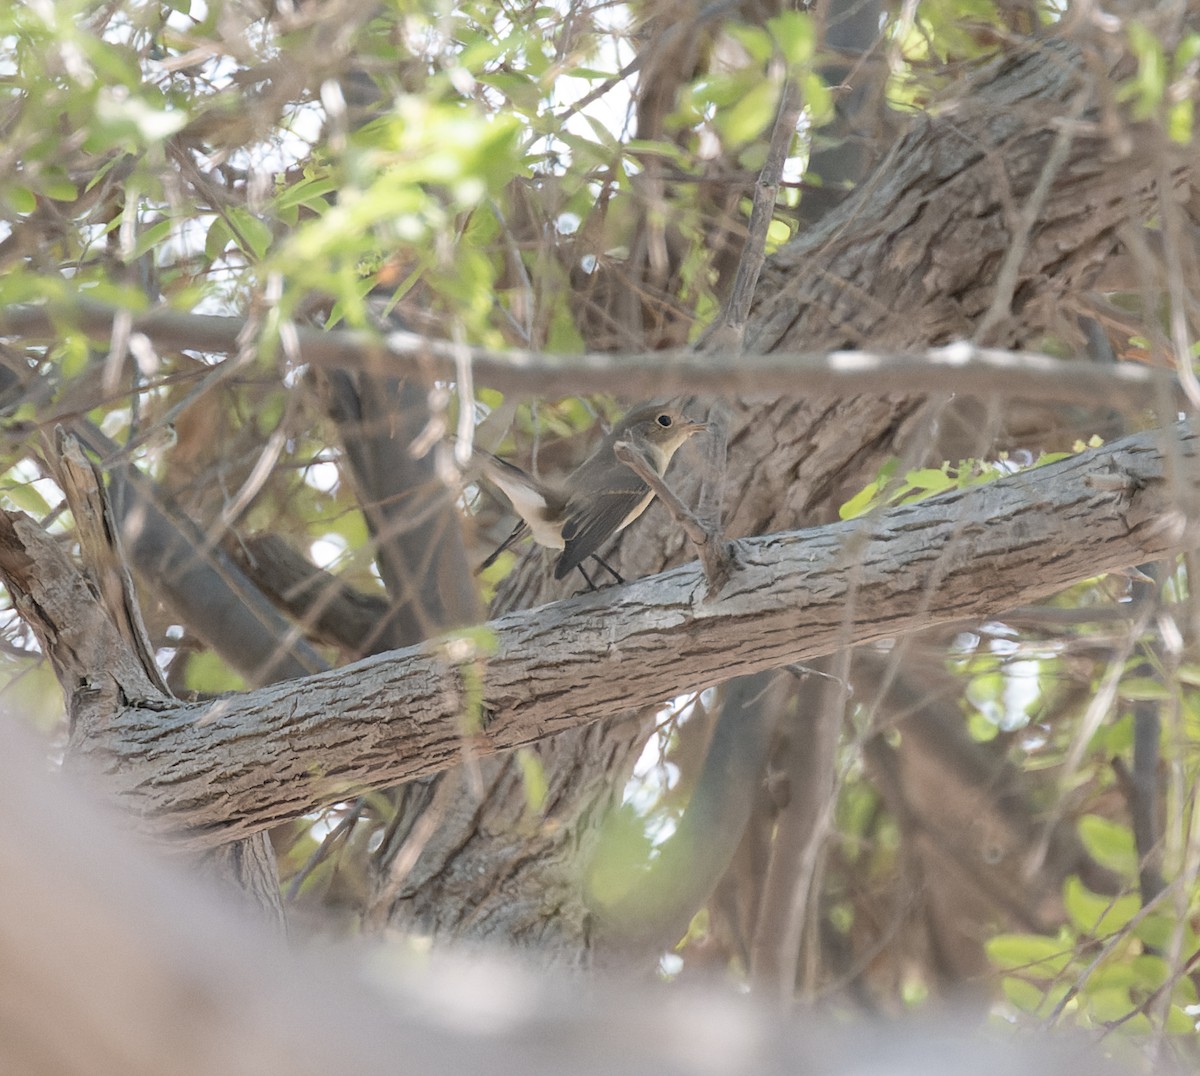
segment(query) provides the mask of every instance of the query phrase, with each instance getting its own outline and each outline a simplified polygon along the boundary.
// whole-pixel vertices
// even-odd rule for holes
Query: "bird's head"
[[[629,413],[614,427],[611,436],[613,443],[624,440],[645,445],[659,458],[663,470],[677,449],[694,434],[706,429],[706,424],[692,419],[685,415],[680,407],[670,404],[653,403],[640,406]]]

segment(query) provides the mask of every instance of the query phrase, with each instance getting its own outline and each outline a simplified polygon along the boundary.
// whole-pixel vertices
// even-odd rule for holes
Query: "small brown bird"
[[[631,410],[613,428],[592,454],[558,486],[544,482],[498,457],[480,453],[486,477],[506,494],[521,519],[507,539],[479,566],[481,571],[493,563],[500,553],[528,533],[539,545],[562,551],[553,570],[556,580],[578,567],[590,586],[594,585],[581,565],[589,556],[601,561],[598,552],[605,542],[639,517],[655,496],[649,485],[615,456],[614,446],[624,440],[640,452],[659,475],[664,474],[675,452],[692,435],[706,428],[705,423],[687,418],[680,409],[668,404],[650,403]]]

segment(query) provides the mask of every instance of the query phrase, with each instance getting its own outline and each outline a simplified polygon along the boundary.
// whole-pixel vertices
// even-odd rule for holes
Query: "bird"
[[[554,567],[554,578],[560,580],[578,568],[591,589],[596,589],[582,563],[592,556],[620,582],[622,578],[598,556],[603,543],[637,519],[656,496],[647,482],[615,456],[614,447],[623,440],[639,451],[654,471],[663,476],[676,451],[693,435],[707,428],[705,423],[688,418],[679,407],[661,403],[646,403],[631,410],[611,428],[594,452],[562,482],[556,484],[537,479],[518,467],[489,453],[478,452],[484,475],[506,495],[521,518],[505,541],[477,569],[483,572],[504,551],[528,533],[540,545],[560,552]]]

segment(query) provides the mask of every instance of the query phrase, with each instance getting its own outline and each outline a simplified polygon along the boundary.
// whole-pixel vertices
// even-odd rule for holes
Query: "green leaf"
[[[5,198],[14,211],[21,214],[28,214],[34,212],[37,207],[37,198],[33,191],[27,187],[19,185],[9,185],[5,191]]]
[[[725,31],[743,47],[758,67],[764,64],[772,57],[775,46],[772,35],[762,28],[744,23],[730,22],[725,27]],[[772,23],[776,20],[768,20],[767,27],[773,29]]]
[[[793,227],[786,221],[775,219],[768,224],[767,241],[767,250],[769,254],[790,240],[793,235]]]
[[[41,184],[41,192],[44,196],[56,201],[65,202],[74,202],[78,196],[78,192],[74,183],[64,175],[59,175],[48,173]]]
[[[990,720],[982,713],[975,711],[968,716],[967,722],[968,732],[972,739],[979,743],[987,743],[995,739],[999,733],[999,727],[996,722]]]
[[[189,690],[207,693],[218,693],[230,691],[245,690],[246,685],[242,677],[231,669],[211,650],[191,654],[187,660],[185,683]]]
[[[548,794],[548,783],[544,768],[538,755],[528,748],[520,748],[517,753],[517,759],[521,772],[526,801],[526,808],[530,813],[541,814]]]
[[[811,73],[801,78],[802,99],[814,126],[818,127],[830,122],[835,118],[833,93],[824,81],[815,73]]]
[[[1064,885],[1064,904],[1072,922],[1081,932],[1093,935],[1101,935],[1116,932],[1127,926],[1140,909],[1140,901],[1136,894],[1128,894],[1115,898],[1104,897],[1093,893],[1085,887],[1077,876],[1069,876]]]
[[[162,219],[141,231],[136,240],[133,250],[132,257],[137,259],[156,247],[171,234],[173,223],[170,219]]]
[[[147,309],[149,305],[149,300],[145,292],[135,284],[104,278],[81,282],[79,289],[81,294],[95,301],[137,312]]]
[[[1196,1024],[1196,1017],[1191,1015],[1183,1007],[1176,1005],[1171,1005],[1168,1011],[1165,1026],[1166,1033],[1174,1035],[1194,1035],[1197,1029]]]
[[[1111,959],[1096,967],[1083,988],[1085,992],[1115,989],[1128,989],[1139,982],[1139,977],[1129,960]]]
[[[880,490],[880,481],[873,481],[839,507],[839,519],[846,520],[856,518],[866,513],[873,505]]]
[[[1133,837],[1129,828],[1096,815],[1083,815],[1078,822],[1080,836],[1089,854],[1102,865],[1130,878],[1137,872],[1137,858]]]
[[[1126,1020],[1136,1007],[1131,998],[1130,991],[1125,988],[1115,987],[1101,990],[1089,989],[1086,995],[1087,1014],[1092,1022],[1105,1023]]]
[[[1165,984],[1170,976],[1170,969],[1165,959],[1157,954],[1141,954],[1130,960],[1130,968],[1135,977],[1135,983],[1147,992],[1156,990]]]
[[[994,712],[1002,708],[1000,704],[1006,685],[1005,675],[996,667],[971,677],[966,686],[965,693],[968,703],[985,713]]]
[[[1185,35],[1176,50],[1174,69],[1179,72],[1183,71],[1194,61],[1200,58],[1200,32],[1193,32]]]
[[[70,329],[60,331],[59,341],[50,352],[52,360],[59,366],[59,375],[68,380],[79,375],[91,362],[91,350],[90,343],[86,334]]]
[[[1172,944],[1178,922],[1172,914],[1164,912],[1155,912],[1149,914],[1132,928],[1134,935],[1147,947],[1165,951]],[[1190,952],[1195,951],[1199,944],[1196,932],[1190,923],[1184,921],[1182,943],[1184,951]]]
[[[1021,971],[1041,977],[1053,977],[1069,967],[1073,954],[1072,949],[1060,940],[1039,935],[1014,933],[996,935],[984,944],[990,960],[1002,971]]]
[[[23,271],[13,271],[6,273],[0,273],[0,306],[32,302],[42,300],[57,300],[62,298],[66,291],[66,285],[62,278],[45,276]]]
[[[1176,674],[1179,681],[1190,686],[1195,687],[1200,686],[1200,665],[1190,664],[1183,664],[1178,669]]]
[[[5,479],[2,489],[4,499],[17,508],[38,518],[42,518],[50,512],[50,506],[34,484],[26,480],[12,480],[12,471]]]
[[[17,719],[48,734],[55,733],[62,720],[64,708],[62,692],[58,685],[50,662],[44,661],[39,664],[28,664],[19,675],[4,678],[5,722]]]
[[[1118,688],[1120,696],[1128,700],[1141,701],[1160,701],[1170,698],[1173,693],[1161,681],[1151,677],[1141,676],[1132,676],[1121,680]]]
[[[857,518],[875,506],[875,502],[882,489],[888,484],[900,465],[900,460],[896,457],[889,457],[880,468],[875,479],[839,508],[839,516],[843,519]]]
[[[317,211],[327,209],[329,204],[325,196],[337,190],[337,184],[330,176],[320,175],[303,179],[280,192],[275,199],[275,208],[280,211],[295,207],[304,206]]]
[[[1032,1014],[1038,1014],[1043,1007],[1046,997],[1044,990],[1040,987],[1023,979],[1007,976],[1002,979],[1001,988],[1007,999],[1020,1011]]]
[[[89,146],[95,150],[119,146],[132,150],[160,143],[180,131],[189,122],[186,111],[169,109],[160,95],[130,93],[124,86],[109,86],[101,89],[95,101],[95,132],[97,143],[89,138]]]
[[[270,227],[262,220],[241,207],[234,207],[229,210],[230,220],[239,235],[239,246],[243,246],[244,252],[252,256],[257,260],[262,260],[270,248],[273,237]]]
[[[1194,134],[1194,103],[1190,98],[1175,103],[1168,109],[1166,126],[1169,138],[1178,144],[1187,145],[1192,142]]]
[[[726,143],[735,146],[753,142],[761,136],[774,118],[780,90],[776,84],[760,77],[732,108],[718,117],[717,124]]]
[[[957,481],[940,468],[923,468],[911,471],[906,474],[905,478],[909,485],[917,489],[926,490],[932,493],[944,491],[957,485]]]
[[[1167,79],[1167,66],[1162,42],[1156,33],[1137,21],[1132,21],[1126,26],[1131,47],[1137,59],[1137,69],[1134,75],[1118,88],[1118,99],[1131,102],[1134,119],[1145,120],[1153,116],[1164,97]]]
[[[205,241],[205,256],[211,261],[215,261],[220,258],[233,240],[232,234],[224,217],[218,216],[211,223]]]
[[[660,157],[682,168],[688,168],[691,164],[691,158],[682,148],[667,140],[633,139],[626,143],[625,149],[632,155],[639,156],[655,156]]]
[[[482,73],[476,77],[482,85],[490,86],[509,100],[515,109],[527,114],[534,114],[541,103],[543,95],[537,80],[519,72],[497,70]]]
[[[791,65],[797,66],[805,64],[812,58],[816,39],[812,19],[807,13],[791,10],[785,10],[767,20],[767,27],[781,52]]]

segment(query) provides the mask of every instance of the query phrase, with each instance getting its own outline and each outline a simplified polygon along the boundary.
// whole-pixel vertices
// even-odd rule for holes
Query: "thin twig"
[[[685,505],[651,466],[640,451],[629,441],[617,441],[614,447],[615,456],[647,482],[684,530],[688,538],[698,546],[707,540],[707,531],[691,510]]]
[[[707,333],[701,347],[740,351],[755,291],[765,260],[768,229],[773,218],[783,171],[799,119],[801,104],[799,90],[791,78],[784,81],[766,158],[755,185],[751,213],[745,242],[729,300],[722,314]]]
[[[1067,161],[1076,133],[1076,124],[1091,99],[1082,91],[1076,98],[1067,117],[1063,119],[1034,188],[1012,228],[1012,239],[998,274],[992,302],[976,328],[973,339],[981,344],[986,343],[991,332],[1011,315],[1013,299],[1019,279],[1020,269],[1028,248],[1033,231],[1054,181]]]
[[[704,600],[710,600],[722,589],[737,566],[731,543],[723,541],[718,530],[707,528],[670,488],[633,443],[619,440],[614,446],[614,453],[618,459],[644,479],[666,506],[698,551],[709,586]]]
[[[331,855],[338,845],[346,840],[359,820],[367,802],[366,797],[359,797],[348,812],[317,846],[291,881],[285,897],[285,903],[292,904],[296,899],[304,883],[314,870]]]

